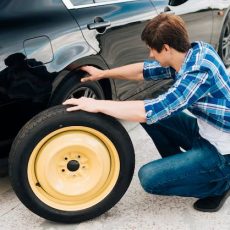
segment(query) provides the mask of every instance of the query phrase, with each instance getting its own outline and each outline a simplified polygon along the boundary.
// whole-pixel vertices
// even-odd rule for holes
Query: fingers
[[[83,71],[87,72],[90,75],[82,78],[81,77],[81,82],[91,81],[95,81],[99,80],[103,77],[102,74],[102,70],[99,69],[92,66],[82,66],[80,69]]]
[[[73,111],[82,110],[88,112],[92,112],[94,113],[99,111],[97,106],[95,105],[97,104],[95,99],[91,98],[83,97],[77,99],[75,98],[68,99],[61,104],[66,105],[70,105],[65,109],[70,112]]]
[[[80,106],[78,104],[78,99],[72,98],[70,99],[68,99],[61,104],[66,105],[73,105],[75,106],[70,107],[66,109],[68,112],[80,110]]]
[[[85,102],[85,100],[89,100],[92,98],[82,97],[80,98],[72,98],[68,99],[61,104],[66,105],[72,105],[79,106],[81,104]]]
[[[75,98],[70,98],[72,99],[68,99],[61,104],[66,105],[78,105],[77,101],[79,100]]]
[[[90,66],[82,66],[80,69],[83,71],[87,72],[90,76],[91,74],[91,69],[94,67]],[[92,77],[83,77],[85,78],[81,78],[81,82],[92,81],[93,81]]]
[[[80,106],[75,106],[65,109],[69,112],[73,111],[77,111],[80,110]]]
[[[88,72],[88,71],[90,67],[91,66],[84,66],[80,67],[81,70],[87,72]]]
[[[85,78],[81,78],[81,82],[92,81],[94,80],[93,77],[83,77]]]
[[[79,68],[81,69],[81,70],[86,72],[90,75],[92,74],[90,72],[91,66],[83,66]],[[90,80],[90,77],[85,77],[81,79],[81,82],[85,82]]]

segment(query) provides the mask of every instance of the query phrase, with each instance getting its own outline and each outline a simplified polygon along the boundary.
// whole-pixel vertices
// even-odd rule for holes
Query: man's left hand
[[[63,105],[72,105],[72,107],[67,108],[67,111],[71,112],[72,111],[82,110],[93,113],[97,113],[99,112],[99,108],[100,100],[93,99],[93,98],[82,97],[78,99],[74,98],[68,99],[64,102],[63,101]]]

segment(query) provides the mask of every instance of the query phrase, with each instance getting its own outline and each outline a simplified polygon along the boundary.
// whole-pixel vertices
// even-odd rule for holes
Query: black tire
[[[123,126],[116,120],[108,116],[101,114],[92,114],[81,111],[75,112],[66,112],[66,107],[62,106],[55,106],[37,115],[23,127],[16,137],[11,149],[9,157],[9,173],[12,186],[17,195],[24,205],[33,212],[44,218],[52,221],[68,223],[75,223],[87,220],[99,216],[114,206],[119,201],[126,191],[131,181],[133,175],[135,163],[135,159],[133,146],[129,136]],[[30,175],[31,177],[29,164],[32,153],[42,140],[52,132],[75,126],[73,127],[79,127],[95,130],[109,139],[116,149],[120,165],[114,185],[109,193],[102,199],[87,208],[78,209],[77,211],[73,210],[64,210],[52,206],[43,201],[39,196],[34,193],[38,190],[43,192],[46,188],[41,186],[42,185],[36,177],[37,184],[34,184],[29,181]],[[41,154],[37,154],[34,162],[38,161]],[[38,152],[49,142],[46,140]],[[46,152],[46,158],[48,162],[50,152]],[[48,174],[52,174],[51,170]],[[42,171],[35,171],[40,173]],[[68,166],[70,162],[66,165]]]
[[[230,65],[230,14],[229,12],[225,20],[221,33],[219,43],[218,52],[226,67],[229,67]]]
[[[52,95],[49,104],[49,106],[59,105],[60,104],[67,99],[70,98],[74,97],[75,98],[79,98],[83,96],[98,99],[103,99],[105,98],[104,93],[102,88],[98,82],[87,82],[83,83],[79,80],[86,75],[82,72],[77,72],[79,73],[73,73],[70,75],[65,77],[67,78],[62,82],[61,82]]]

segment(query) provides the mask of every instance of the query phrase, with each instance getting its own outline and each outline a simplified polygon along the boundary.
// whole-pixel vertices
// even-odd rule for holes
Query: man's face
[[[154,59],[159,62],[161,66],[166,67],[164,66],[169,66],[170,64],[171,55],[170,48],[166,45],[164,45],[162,50],[163,51],[159,52],[158,51],[154,49],[149,47],[149,53],[150,51],[149,56],[150,58]]]

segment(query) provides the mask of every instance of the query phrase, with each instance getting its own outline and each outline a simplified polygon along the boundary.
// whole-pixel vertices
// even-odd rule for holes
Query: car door
[[[147,21],[153,18],[157,13],[150,0],[119,0],[115,1],[109,0],[101,0],[89,1],[85,1],[84,4],[79,5],[79,1],[72,1],[73,7],[69,7],[70,11],[78,23],[87,42],[102,56],[109,68],[112,68],[137,62],[141,62],[148,57],[148,50],[145,44],[141,40],[141,33]],[[114,80],[118,99],[123,100],[137,96],[138,98],[146,96],[139,94],[155,83],[153,82],[143,82],[145,81],[138,82],[134,81]]]
[[[171,14],[175,14],[181,16],[185,22],[187,27],[190,39],[190,41],[201,40],[210,43],[211,41],[212,29],[213,23],[212,10],[211,1],[209,0],[199,0],[201,1],[193,0],[151,0],[153,3],[158,13],[162,13],[165,12]]]

